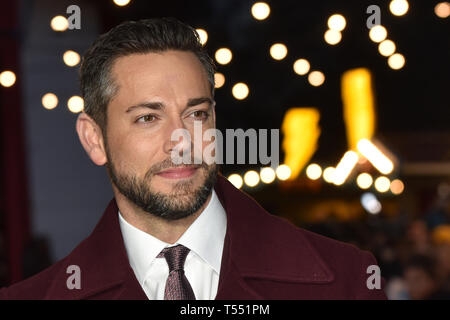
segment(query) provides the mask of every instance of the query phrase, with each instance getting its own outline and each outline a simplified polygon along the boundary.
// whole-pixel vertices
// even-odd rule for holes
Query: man
[[[76,128],[82,145],[93,162],[99,166],[106,165],[115,195],[93,233],[66,257],[38,275],[0,291],[0,297],[10,299],[385,299],[384,290],[368,285],[367,268],[377,263],[372,255],[357,248],[298,228],[283,220],[268,213],[250,197],[236,188],[219,173],[217,164],[201,160],[188,164],[175,164],[172,155],[204,150],[204,146],[184,144],[170,138],[176,129],[194,130],[194,123],[202,123],[202,131],[215,128],[214,65],[202,46],[194,29],[174,19],[162,18],[123,23],[100,37],[85,54],[81,68],[81,85],[86,109],[78,117]]]

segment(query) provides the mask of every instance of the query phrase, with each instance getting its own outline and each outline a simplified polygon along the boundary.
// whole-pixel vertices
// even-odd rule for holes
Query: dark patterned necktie
[[[196,300],[195,295],[189,282],[185,275],[184,270],[184,266],[185,260],[190,250],[190,249],[185,247],[181,245],[176,245],[178,246],[169,247],[162,250],[157,257],[164,257],[166,260],[169,267],[169,275],[166,283],[164,297],[165,300]]]

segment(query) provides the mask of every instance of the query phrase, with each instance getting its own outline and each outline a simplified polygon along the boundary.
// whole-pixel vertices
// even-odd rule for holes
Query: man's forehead
[[[117,87],[118,91],[115,97],[121,105],[126,104],[130,105],[147,101],[152,97],[156,97],[163,101],[167,98],[169,99],[175,96],[179,99],[188,101],[189,99],[208,96],[212,99],[210,85],[204,69],[197,57],[192,52],[176,51],[166,51],[158,53],[134,54],[116,59],[117,60],[113,66],[113,81]]]

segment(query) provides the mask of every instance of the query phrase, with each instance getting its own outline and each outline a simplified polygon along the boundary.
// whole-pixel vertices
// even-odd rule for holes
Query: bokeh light
[[[56,95],[52,93],[48,93],[43,96],[41,101],[44,108],[50,110],[55,108],[58,104],[58,99]]]
[[[293,66],[294,72],[298,74],[299,75],[304,75],[308,73],[310,69],[310,63],[305,59],[299,59],[295,61]]]
[[[249,94],[249,90],[248,86],[244,83],[243,82],[239,82],[234,85],[232,89],[232,94],[236,99],[241,100],[245,99],[248,95]]]
[[[14,72],[7,70],[0,73],[0,85],[2,85],[4,87],[9,87],[13,86],[16,81],[16,76]]]
[[[273,59],[277,60],[281,60],[285,58],[287,54],[287,48],[284,44],[280,43],[275,43],[277,44],[273,44],[270,49],[270,54]]]
[[[267,3],[263,2],[257,2],[252,6],[251,11],[251,13],[253,17],[257,20],[265,20],[270,14],[270,7]]]

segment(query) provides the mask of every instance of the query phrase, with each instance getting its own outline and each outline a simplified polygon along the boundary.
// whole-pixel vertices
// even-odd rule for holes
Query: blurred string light
[[[450,15],[450,3],[448,2],[442,2],[440,3],[439,3],[435,6],[434,11],[437,17],[445,19]]]
[[[294,63],[293,68],[295,73],[296,73],[299,75],[304,75],[308,73],[310,69],[310,63],[305,59],[297,59]]]
[[[224,65],[229,64],[232,59],[232,53],[230,49],[226,48],[221,48],[217,50],[215,54],[215,58],[218,63]]]
[[[215,82],[215,88],[221,88],[225,83],[225,77],[222,73],[216,72],[214,76]]]
[[[369,36],[370,38],[373,42],[378,43],[386,39],[387,37],[387,31],[385,27],[381,25],[376,25],[371,28],[369,32]]]
[[[346,20],[342,15],[338,14],[333,14],[335,15],[330,16],[327,23],[329,28],[324,34],[324,38],[327,43],[331,45],[335,45],[339,43],[341,41],[342,37],[341,31],[346,27]]]
[[[399,53],[395,53],[388,58],[388,64],[392,69],[397,70],[402,69],[405,64],[405,59],[403,55]]]
[[[286,46],[284,44],[280,43],[274,43],[270,48],[270,54],[273,59],[277,60],[281,60],[285,58],[287,54],[288,51]]]
[[[342,185],[346,180],[356,165],[358,161],[358,155],[356,152],[352,151],[347,151],[342,158],[336,167],[334,172],[333,183],[336,185]]]
[[[275,180],[276,176],[275,170],[273,168],[269,167],[265,167],[260,170],[260,177],[262,182],[267,183],[265,184],[271,183]]]
[[[289,179],[291,176],[291,170],[289,166],[285,164],[283,164],[278,166],[275,172],[276,172],[276,177],[277,175],[278,179],[283,181]]]
[[[356,180],[358,186],[362,189],[369,189],[373,182],[373,180],[372,176],[368,173],[362,173],[360,174],[359,174]]]
[[[239,189],[241,188],[243,184],[243,180],[241,176],[238,174],[231,174],[228,178],[228,179],[235,187]]]
[[[364,193],[361,197],[361,204],[366,211],[372,214],[376,214],[380,213],[382,208],[381,204],[373,193],[367,192],[369,193]]]
[[[257,20],[265,20],[270,14],[270,7],[267,3],[263,2],[256,2],[251,8],[251,13],[253,17]]]
[[[396,16],[401,16],[406,14],[409,8],[409,4],[408,1],[404,0],[392,0],[390,3],[389,8],[392,14]]]
[[[51,28],[55,31],[60,32],[66,31],[68,28],[68,21],[66,17],[60,15],[53,17],[50,23]]]
[[[256,171],[252,170],[250,170],[244,174],[244,180],[245,184],[251,187],[253,187],[255,186],[259,183],[260,179],[259,175]]]
[[[284,138],[282,142],[282,147],[285,155],[284,164],[289,167],[292,172],[291,179],[295,179],[310,160],[317,148],[317,144],[320,134],[320,129],[319,125],[320,115],[319,111],[315,108],[290,108],[285,115],[281,127]]]
[[[401,194],[404,190],[404,186],[403,182],[399,179],[394,179],[390,184],[390,189],[393,194],[397,195]]]
[[[359,68],[346,71],[341,78],[341,93],[343,105],[343,113],[349,150],[355,150],[360,139],[371,139],[374,133],[375,127],[375,115],[374,96],[372,86],[372,77],[370,71],[365,68]]]
[[[207,34],[206,30],[199,28],[197,28],[196,31],[199,37],[200,41],[202,45],[205,45],[208,39],[208,32]]]
[[[378,49],[380,54],[387,57],[392,55],[395,51],[396,50],[396,46],[394,42],[392,40],[386,39],[379,44]]]
[[[374,184],[377,191],[381,193],[387,192],[390,188],[391,183],[389,179],[390,178],[388,178],[384,176],[381,176],[376,179]]]
[[[79,96],[73,96],[70,98],[69,99],[67,104],[70,111],[74,113],[78,113],[82,111],[84,107],[84,99]]]
[[[130,2],[130,0],[113,0],[113,3],[118,6],[122,7],[128,5]]]
[[[235,99],[240,100],[246,99],[249,93],[249,89],[248,86],[244,83],[243,82],[239,82],[234,85],[232,89],[232,94]]]
[[[333,167],[327,167],[323,172],[323,177],[325,181],[329,183],[333,183],[334,179],[335,168]]]
[[[385,155],[370,141],[366,139],[361,139],[357,144],[357,149],[377,170],[383,174],[389,174],[393,171],[394,167],[393,162]]]
[[[4,87],[9,87],[13,86],[16,81],[16,76],[14,72],[7,70],[0,73],[0,85],[2,85]]]
[[[308,166],[306,169],[306,174],[308,178],[312,180],[316,180],[320,178],[322,174],[322,169],[319,164],[313,163],[309,165]]]
[[[63,55],[63,60],[66,65],[72,67],[77,65],[80,61],[80,55],[76,52],[72,50],[67,50]]]
[[[316,87],[320,86],[324,83],[325,79],[325,75],[320,71],[312,71],[308,76],[308,80],[311,85]]]
[[[346,20],[342,15],[338,14],[333,14],[335,15],[330,16],[327,23],[330,30],[341,31],[345,29],[346,25]]]
[[[52,93],[46,93],[42,98],[42,100],[41,101],[44,108],[50,110],[55,108],[58,104],[58,99],[56,95]]]
[[[342,37],[342,35],[340,31],[330,29],[326,31],[324,35],[324,38],[327,43],[331,45],[335,45],[339,43],[341,41]]]

